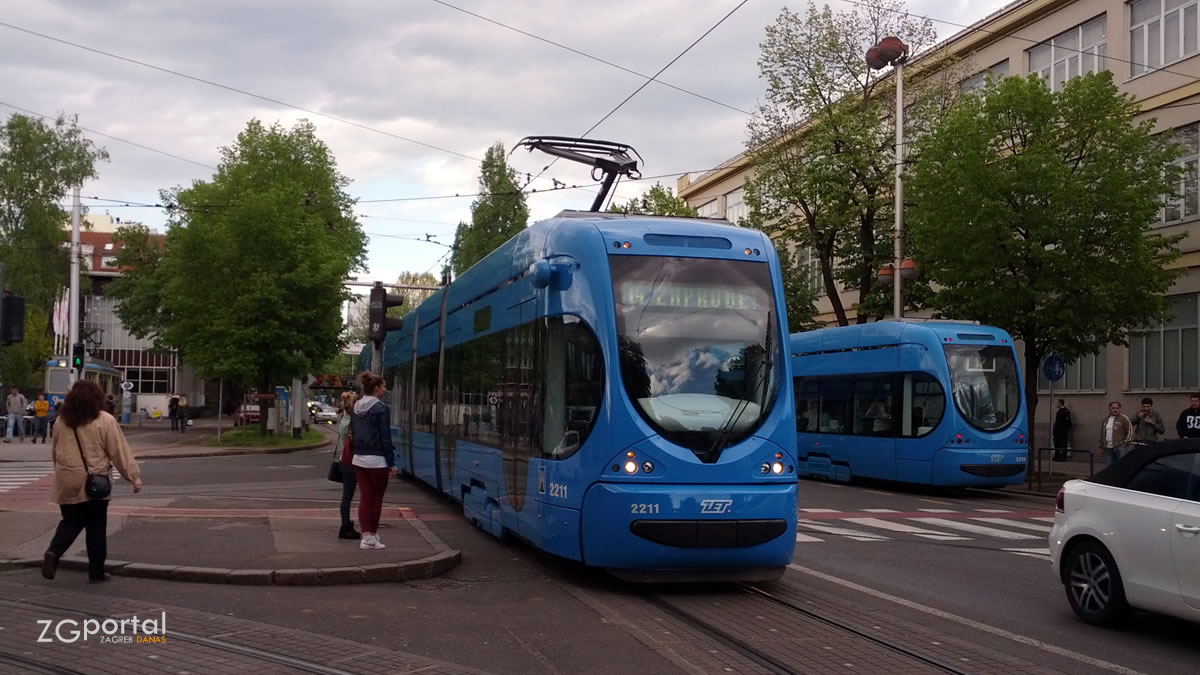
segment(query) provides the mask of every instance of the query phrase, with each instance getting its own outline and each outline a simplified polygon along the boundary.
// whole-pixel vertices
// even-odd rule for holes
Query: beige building
[[[1068,365],[1066,376],[1054,385],[1054,398],[1064,398],[1074,417],[1073,447],[1096,447],[1107,400],[1121,401],[1125,414],[1136,412],[1143,397],[1150,397],[1166,423],[1168,438],[1175,438],[1174,424],[1180,411],[1188,405],[1188,394],[1200,389],[1200,112],[1200,0],[1018,0],[949,39],[944,44],[976,73],[960,83],[965,89],[980,85],[986,72],[1023,76],[1037,72],[1056,89],[1071,77],[1099,69],[1111,70],[1119,87],[1139,100],[1144,118],[1154,118],[1157,131],[1173,133],[1185,149],[1179,162],[1191,170],[1182,187],[1183,197],[1167,203],[1153,227],[1166,234],[1183,233],[1182,256],[1174,265],[1186,269],[1169,293],[1175,319],[1132,336],[1129,347],[1109,346],[1098,354]],[[735,221],[747,214],[741,188],[749,172],[740,153],[708,173],[680,177],[676,192],[703,215]],[[1039,376],[1041,394],[1035,423],[1040,446],[1049,446],[1048,428],[1051,409],[1048,382]],[[832,321],[831,302],[822,298],[816,306],[823,320]],[[843,292],[842,299],[852,317],[854,296]],[[742,139],[730,139],[731,148],[741,144]]]

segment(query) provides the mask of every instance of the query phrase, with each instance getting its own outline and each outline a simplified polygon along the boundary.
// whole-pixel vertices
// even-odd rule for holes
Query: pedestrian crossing
[[[53,473],[53,466],[47,462],[34,464],[20,464],[8,466],[0,464],[0,493],[12,492],[35,482],[43,477]]]
[[[851,512],[829,508],[807,507],[799,509],[796,539],[797,544],[817,544],[838,539],[846,539],[858,542],[882,542],[902,540],[921,540],[943,542],[964,542],[982,539],[996,540],[1009,547],[1000,549],[1020,556],[1049,560],[1049,551],[1045,544],[1054,519],[1043,511],[1018,511],[992,508],[970,509],[924,508],[907,512],[883,508],[866,508]]]

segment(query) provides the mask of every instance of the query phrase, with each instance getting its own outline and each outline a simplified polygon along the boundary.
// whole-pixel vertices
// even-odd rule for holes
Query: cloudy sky
[[[84,196],[154,204],[159,189],[211,177],[220,146],[230,144],[251,117],[288,124],[305,117],[313,121],[360,199],[358,214],[371,238],[367,279],[393,280],[402,271],[437,271],[459,220],[470,218],[470,198],[438,198],[476,192],[479,157],[497,140],[509,148],[524,135],[580,135],[646,80],[468,15],[433,0],[0,0],[0,53],[0,114],[7,116],[17,107],[42,114],[72,113],[112,155]],[[733,109],[752,110],[763,89],[755,62],[764,31],[784,5],[778,1],[750,0],[662,75],[663,81],[724,103],[727,108],[653,82],[589,135],[629,143],[644,156],[643,176],[658,176],[673,189],[677,174],[710,168],[742,150],[747,116]],[[448,0],[452,5],[648,75],[655,73],[738,4],[739,0],[608,0],[602,3],[573,0]],[[910,12],[957,24],[968,24],[1007,4],[1007,0],[909,0]],[[588,208],[594,195],[579,189],[530,195],[531,217],[546,218],[565,208]],[[162,211],[88,199],[89,209],[162,228]],[[559,161],[534,187],[548,189],[551,177],[571,185],[591,183],[585,168]],[[518,149],[510,161],[521,174],[540,172],[550,158]],[[635,197],[652,182],[621,185],[616,199]],[[936,22],[940,38],[959,29]],[[802,12],[806,3],[794,1],[788,8]]]

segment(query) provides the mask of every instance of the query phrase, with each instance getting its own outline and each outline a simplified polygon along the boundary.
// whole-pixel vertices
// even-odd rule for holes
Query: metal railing
[[[1077,449],[1045,448],[1037,448],[1035,471],[1038,492],[1042,491],[1043,483],[1042,458],[1044,453],[1053,452],[1083,453],[1088,455],[1089,469],[1088,478],[1095,474],[1094,467],[1095,454],[1092,450]],[[1054,462],[1052,458],[1047,461],[1047,470],[1052,470]]]

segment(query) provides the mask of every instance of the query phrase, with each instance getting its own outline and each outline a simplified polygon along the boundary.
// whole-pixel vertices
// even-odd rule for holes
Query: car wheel
[[[1086,541],[1070,549],[1064,564],[1064,581],[1069,602],[1076,614],[1085,622],[1096,625],[1112,626],[1124,619],[1132,611],[1126,599],[1120,574],[1116,564],[1108,550],[1098,542]]]

